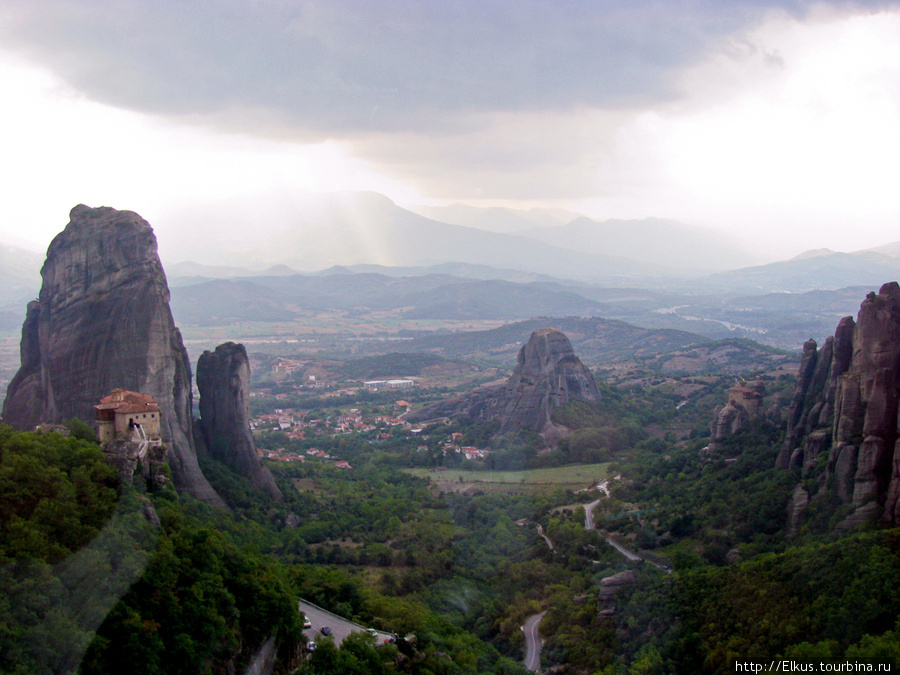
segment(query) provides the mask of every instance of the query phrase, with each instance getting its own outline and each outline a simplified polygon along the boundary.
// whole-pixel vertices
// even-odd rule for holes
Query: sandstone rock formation
[[[76,417],[90,424],[94,418],[94,405],[115,387],[147,393],[157,401],[162,412],[161,433],[177,488],[209,503],[224,504],[199,470],[191,432],[191,376],[188,356],[169,309],[169,290],[157,252],[156,238],[149,224],[134,212],[80,205],[71,210],[68,226],[51,242],[42,271],[43,282],[38,301],[29,304],[21,341],[21,367],[9,385],[2,412],[6,422],[26,430],[46,422],[58,423]]]
[[[550,416],[556,408],[572,400],[596,401],[601,398],[592,374],[575,355],[569,339],[561,331],[551,328],[544,328],[534,332],[518,354],[516,367],[506,385],[504,392],[504,405],[500,415],[501,425],[498,434],[504,434],[520,429],[525,429],[545,433],[553,427]]]
[[[249,425],[249,390],[250,370],[248,357],[244,345],[228,342],[218,346],[214,352],[204,351],[198,360],[196,377],[200,395],[200,425],[207,450],[212,456],[224,462],[249,479],[253,485],[275,499],[281,500],[283,497],[270,472],[261,464]]]
[[[167,451],[165,445],[153,445],[148,449],[143,447],[140,442],[124,440],[114,440],[104,445],[103,450],[108,462],[118,470],[123,484],[133,484],[135,470],[140,466],[142,471],[141,475],[148,485],[163,486],[169,481],[164,468],[167,458]]]
[[[900,285],[893,281],[882,286],[878,294],[870,293],[861,305],[857,320],[847,317],[841,320],[834,335],[818,351],[813,340],[805,344],[796,392],[789,411],[787,435],[776,463],[781,468],[799,467],[804,476],[819,475],[822,481],[833,474],[836,492],[844,503],[853,507],[853,515],[844,522],[844,527],[879,518],[893,524],[900,524],[900,454],[897,450],[900,377]]]
[[[616,598],[620,594],[628,587],[637,583],[637,577],[634,570],[626,570],[600,580],[600,589],[598,595],[598,615],[602,617],[611,617],[615,614]]]
[[[518,354],[516,367],[505,384],[482,387],[467,395],[433,404],[404,416],[411,421],[424,421],[441,417],[467,417],[480,420],[500,420],[499,435],[524,429],[538,432],[551,442],[565,431],[552,424],[551,414],[558,407],[572,400],[597,401],[600,395],[590,370],[576,357],[567,336],[557,329],[545,328],[533,332]]]

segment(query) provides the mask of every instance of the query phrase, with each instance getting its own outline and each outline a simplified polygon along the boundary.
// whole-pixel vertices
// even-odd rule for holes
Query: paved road
[[[595,529],[594,521],[593,516],[593,509],[599,504],[601,500],[599,499],[590,503],[585,506],[585,530],[591,530]]]
[[[636,553],[631,551],[607,536],[603,538],[621,554],[631,561],[644,561],[657,567],[667,573],[671,573],[671,568],[665,566],[644,558]],[[585,530],[591,530],[595,529],[593,514],[593,509],[600,503],[601,498],[590,503],[585,506]],[[608,496],[607,482],[599,483],[597,488],[601,490]]]
[[[312,641],[317,635],[321,635],[321,627],[328,626],[331,630],[335,644],[339,646],[343,640],[353,632],[362,632],[366,630],[364,626],[348,620],[312,604],[301,600],[298,604],[298,608],[311,622],[311,627],[303,631],[308,641]],[[380,644],[393,637],[389,632],[377,631],[376,636],[377,643]]]
[[[605,539],[609,544],[630,561],[639,561],[644,559],[641,556],[627,549],[613,540],[609,537],[605,537]]]
[[[526,649],[525,666],[529,671],[538,672],[540,668],[540,658],[542,647],[542,640],[538,628],[539,624],[546,613],[546,611],[528,618],[522,628],[526,642]]]

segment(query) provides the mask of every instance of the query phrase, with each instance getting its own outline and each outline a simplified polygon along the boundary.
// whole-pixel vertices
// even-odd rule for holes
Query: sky
[[[900,240],[900,2],[706,1],[368,0],[5,0],[0,7],[0,176],[5,194],[0,240],[44,248],[77,202],[134,210],[152,222],[161,241],[179,234],[166,226],[178,212],[222,199],[267,199],[303,191],[374,190],[407,207],[456,203],[523,208],[560,205],[599,220],[661,217],[732,233],[779,258],[816,248],[852,251]]]

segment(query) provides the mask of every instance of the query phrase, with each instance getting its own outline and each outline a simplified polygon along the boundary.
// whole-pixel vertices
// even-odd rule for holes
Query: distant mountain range
[[[169,254],[207,264],[262,268],[282,264],[298,270],[315,271],[338,265],[375,264],[394,266],[430,265],[453,262],[513,269],[569,278],[597,281],[662,273],[656,266],[611,255],[575,251],[516,235],[492,232],[432,220],[399,207],[382,195],[371,193],[337,193],[325,195],[299,197],[288,205],[260,203],[249,213],[230,203],[217,203],[169,218],[166,229],[176,229],[182,234],[168,245]]]
[[[691,372],[760,370],[795,364],[798,357],[748,341],[714,341],[686,331],[642,328],[620,321],[599,318],[557,317],[541,317],[505,325],[495,329],[426,336],[392,345],[399,352],[436,354],[447,358],[477,359],[506,364],[514,361],[521,347],[535,330],[551,327],[562,331],[569,339],[575,352],[582,361],[592,365],[640,362],[642,368],[663,372],[676,370]]]
[[[181,323],[196,325],[226,325],[237,321],[287,321],[304,311],[391,311],[397,318],[519,320],[541,315],[607,317],[647,327],[686,330],[713,338],[748,337],[793,350],[808,337],[825,337],[841,316],[855,313],[862,294],[900,276],[900,241],[853,254],[816,249],[786,261],[725,270],[748,259],[738,246],[720,235],[663,219],[597,222],[561,209],[516,210],[455,205],[410,211],[375,193],[337,193],[326,195],[298,195],[282,200],[238,201],[199,206],[169,219],[163,226],[181,233],[164,248],[173,309]],[[0,248],[0,330],[19,330],[27,302],[38,294],[41,255],[6,245]],[[180,254],[190,262],[167,262]]]
[[[562,209],[537,208],[526,210],[520,210],[498,207],[476,207],[460,204],[438,207],[423,206],[414,208],[415,212],[434,220],[477,229],[510,234],[520,234],[538,227],[550,227],[563,225],[584,216],[579,213]]]
[[[549,209],[526,211],[494,208],[484,209],[460,206],[419,209],[431,218],[400,207],[382,195],[373,193],[336,193],[321,195],[301,195],[274,203],[220,202],[197,207],[167,218],[166,229],[179,231],[179,238],[167,244],[168,254],[208,264],[260,268],[282,265],[307,273],[338,265],[430,266],[448,263],[487,266],[597,283],[642,277],[693,276],[751,264],[756,261],[723,235],[668,220],[618,221],[595,222],[576,213]]]
[[[654,218],[635,221],[617,220],[597,221],[581,216],[561,226],[547,226],[521,231],[523,236],[578,251],[617,256],[641,261],[678,274],[696,276],[705,273],[735,269],[756,263],[758,259],[746,252],[741,246],[720,233],[683,224],[676,221]]]
[[[883,252],[891,250],[900,250],[900,242],[875,249],[850,253],[838,253],[826,250],[811,251],[789,260],[735,270],[714,275],[705,280],[712,289],[727,289],[732,292],[803,292],[822,289],[834,289],[850,286],[871,285],[877,289],[883,282],[900,279],[900,257]]]
[[[194,279],[193,283],[172,287],[172,308],[179,324],[204,326],[223,325],[248,321],[268,322],[289,321],[309,312],[342,311],[355,313],[386,312],[400,319],[493,320],[515,321],[535,317],[602,317],[652,329],[675,329],[712,339],[736,337],[749,338],[783,349],[798,349],[810,336],[820,340],[829,334],[840,317],[856,313],[861,298],[872,288],[863,286],[803,293],[774,293],[735,297],[712,294],[700,295],[634,288],[603,288],[557,282],[511,282],[503,280],[469,280],[445,274],[399,277],[370,273],[251,277],[211,280]]]

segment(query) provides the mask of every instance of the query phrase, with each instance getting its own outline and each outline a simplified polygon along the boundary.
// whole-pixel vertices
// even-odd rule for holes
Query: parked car
[[[322,626],[320,630],[323,635],[327,635],[331,634],[331,628],[328,626]]]
[[[309,641],[306,646],[307,650],[310,652],[315,651],[316,647],[316,643],[313,641]]]
[[[304,623],[304,629],[312,628],[311,627],[312,625],[310,620],[309,618],[305,618]]]

